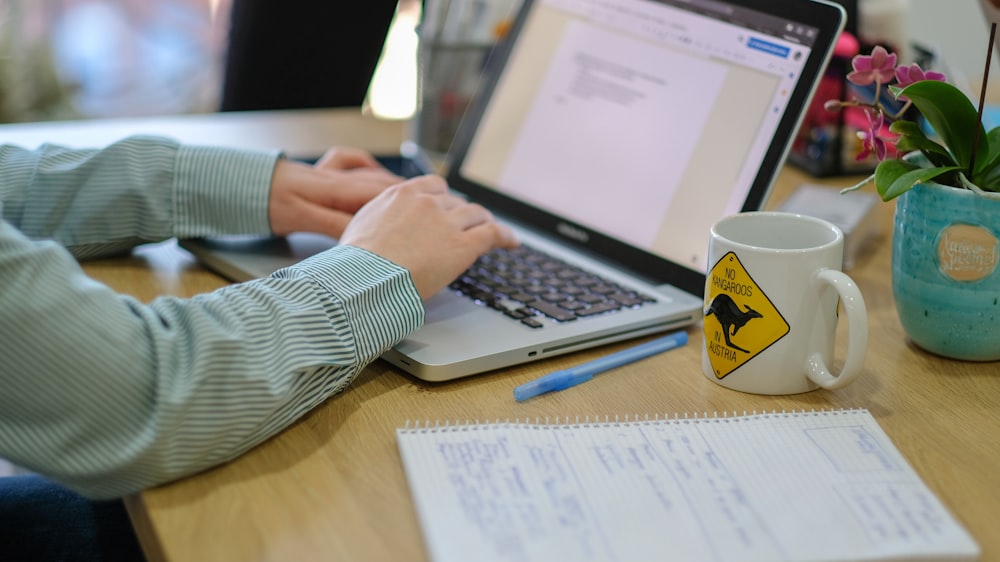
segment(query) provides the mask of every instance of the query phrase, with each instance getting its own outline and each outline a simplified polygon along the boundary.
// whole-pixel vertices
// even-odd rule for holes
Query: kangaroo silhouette
[[[727,346],[745,353],[750,353],[749,351],[732,343],[731,336],[735,336],[739,329],[743,327],[747,322],[755,318],[763,318],[760,313],[745,305],[746,311],[741,311],[738,304],[727,294],[721,293],[714,298],[704,315],[707,317],[713,313],[721,324]]]

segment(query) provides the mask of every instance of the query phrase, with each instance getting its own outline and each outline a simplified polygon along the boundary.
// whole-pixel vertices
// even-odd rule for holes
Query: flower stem
[[[992,56],[997,28],[997,24],[994,21],[991,26],[988,49],[982,81],[978,110],[978,115],[979,123],[982,123],[982,119],[984,108],[986,91]],[[974,127],[974,135],[968,173],[968,178],[973,178],[975,166],[976,156],[980,135],[982,130],[982,126]]]

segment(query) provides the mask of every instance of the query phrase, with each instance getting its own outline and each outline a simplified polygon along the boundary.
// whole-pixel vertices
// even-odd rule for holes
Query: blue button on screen
[[[748,42],[748,47],[757,50],[783,58],[787,58],[790,52],[790,48],[756,38],[751,38]]]

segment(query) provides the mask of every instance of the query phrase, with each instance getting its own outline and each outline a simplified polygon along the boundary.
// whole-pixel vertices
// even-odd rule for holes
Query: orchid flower
[[[925,80],[946,81],[945,75],[939,72],[931,71],[924,71],[918,64],[914,63],[909,65],[902,65],[895,69],[896,86],[901,89],[906,87],[911,84]],[[910,101],[905,96],[899,95],[896,98],[903,102]]]
[[[889,139],[881,135],[885,122],[885,118],[883,112],[870,109],[866,109],[865,113],[869,123],[869,127],[867,131],[858,131],[857,135],[862,140],[862,151],[858,154],[856,159],[859,161],[865,160],[873,153],[879,161],[885,160],[888,152],[888,145],[887,141],[891,142],[895,139]]]
[[[895,76],[897,57],[896,53],[890,54],[883,46],[875,46],[870,55],[857,55],[852,60],[853,71],[847,74],[847,80],[859,86],[866,86],[874,83],[881,84],[886,84]]]
[[[945,75],[939,72],[922,70],[918,64],[914,63],[909,65],[902,65],[895,69],[895,76],[897,84],[901,89],[913,83],[925,80],[929,80],[946,81]]]
[[[852,84],[873,90],[867,99],[828,100],[824,105],[830,111],[864,109],[864,118],[856,134],[861,142],[858,161],[873,157],[878,160],[873,174],[858,184],[843,191],[853,191],[872,181],[883,200],[889,201],[919,184],[931,181],[982,192],[1000,192],[1000,128],[986,131],[976,108],[965,93],[947,82],[943,73],[923,70],[917,63],[897,66],[897,56],[876,45],[869,55],[857,55],[852,60],[852,70],[846,77]],[[885,103],[885,90],[903,107],[890,109]],[[915,155],[911,158],[902,158],[902,154]],[[920,116],[920,123],[913,119]]]

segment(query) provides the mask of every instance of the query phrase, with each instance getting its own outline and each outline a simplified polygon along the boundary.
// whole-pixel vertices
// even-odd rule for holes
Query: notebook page
[[[476,560],[500,561],[603,560],[633,561],[658,559],[697,560],[861,560],[924,558],[976,559],[979,547],[919,478],[866,410],[772,413],[728,417],[540,424],[504,423],[399,429],[396,436],[431,558],[437,562]]]

